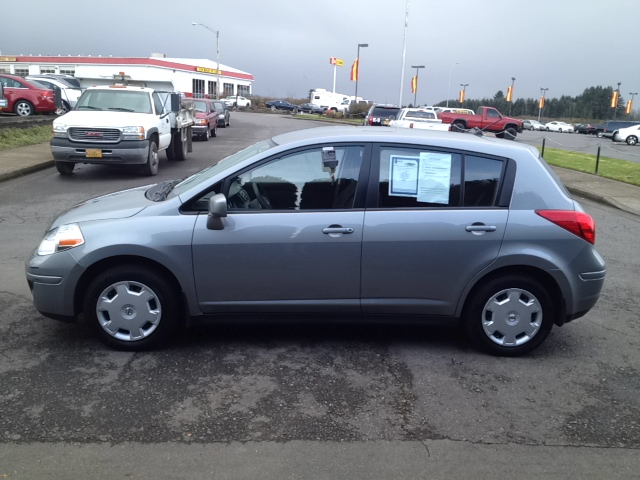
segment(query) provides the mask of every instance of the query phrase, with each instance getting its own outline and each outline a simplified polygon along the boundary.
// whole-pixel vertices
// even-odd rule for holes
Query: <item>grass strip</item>
[[[28,145],[32,145],[47,142],[51,139],[52,131],[51,125],[41,125],[24,128],[12,128],[0,129],[0,150],[14,148]]]

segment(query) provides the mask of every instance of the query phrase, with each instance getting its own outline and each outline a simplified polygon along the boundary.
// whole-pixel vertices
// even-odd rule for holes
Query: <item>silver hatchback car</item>
[[[522,355],[542,344],[554,324],[560,326],[587,313],[597,301],[604,282],[606,265],[595,249],[595,225],[532,146],[461,133],[358,127],[326,127],[288,133],[257,143],[184,180],[136,188],[88,200],[58,217],[25,266],[36,308],[46,317],[75,321],[82,313],[102,341],[116,349],[143,350],[170,339],[181,324],[235,314],[288,314],[301,319],[310,315],[339,314],[461,321],[475,344],[494,355]]]

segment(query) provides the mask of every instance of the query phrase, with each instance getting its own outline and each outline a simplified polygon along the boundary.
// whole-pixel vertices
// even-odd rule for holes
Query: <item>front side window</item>
[[[504,161],[485,157],[453,152],[436,151],[425,149],[383,147],[380,151],[379,165],[378,208],[429,208],[466,207],[493,207],[496,203],[500,182],[503,173]]]
[[[290,154],[244,172],[230,180],[227,198],[230,211],[257,210],[308,210],[351,209],[354,205],[363,152],[363,146],[328,146],[310,149]]]

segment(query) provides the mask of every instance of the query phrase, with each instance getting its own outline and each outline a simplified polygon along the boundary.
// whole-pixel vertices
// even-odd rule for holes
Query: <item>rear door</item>
[[[508,207],[497,206],[507,160],[459,152],[389,145],[373,149],[371,175],[364,225],[362,260],[362,307],[364,313],[379,314],[407,313],[412,314],[453,315],[461,293],[472,278],[496,259],[503,239],[508,216]]]

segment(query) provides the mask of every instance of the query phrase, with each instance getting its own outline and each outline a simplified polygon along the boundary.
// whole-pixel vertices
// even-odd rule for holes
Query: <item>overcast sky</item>
[[[346,66],[337,68],[336,92],[354,95],[355,83],[349,80],[349,68],[356,56],[359,42],[370,45],[360,50],[361,66],[357,94],[375,102],[398,103],[400,97],[403,55],[406,51],[402,102],[413,102],[409,81],[416,71],[411,65],[424,65],[419,74],[418,104],[431,104],[456,97],[462,83],[467,83],[466,98],[485,98],[506,90],[515,76],[514,98],[538,98],[541,86],[548,88],[547,98],[578,95],[590,86],[616,87],[620,81],[622,98],[628,98],[629,92],[640,92],[640,63],[636,57],[639,45],[637,24],[638,0],[320,0],[203,0],[199,2],[171,0],[1,0],[0,54],[149,56],[154,51],[171,57],[216,59],[215,34],[191,22],[198,22],[220,31],[220,62],[255,75],[254,95],[305,98],[310,88],[332,89],[334,67],[329,64],[329,57],[343,58]],[[408,24],[405,49],[405,16],[408,2]]]

